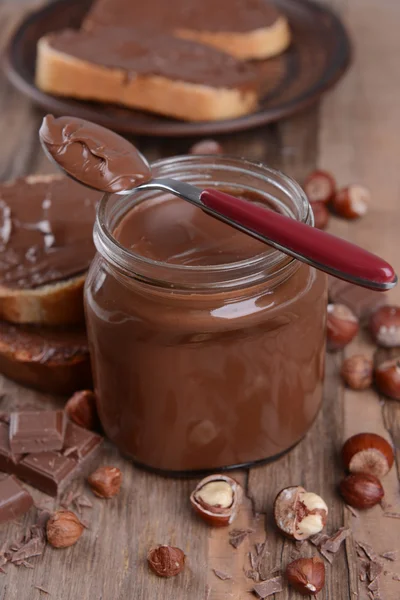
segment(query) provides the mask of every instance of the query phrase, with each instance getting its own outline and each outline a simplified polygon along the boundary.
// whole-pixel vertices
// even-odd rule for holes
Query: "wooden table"
[[[300,555],[294,545],[276,534],[271,515],[274,496],[284,486],[299,484],[322,495],[330,507],[328,531],[333,532],[343,524],[352,527],[353,535],[337,555],[332,566],[327,565],[327,584],[319,599],[340,600],[363,600],[369,596],[359,579],[353,539],[370,543],[378,553],[400,547],[400,520],[385,518],[380,506],[353,517],[338,496],[336,486],[342,474],[338,453],[344,439],[357,432],[374,431],[391,439],[397,447],[397,462],[400,458],[400,403],[379,398],[374,391],[356,393],[343,388],[337,372],[343,355],[328,356],[323,409],[309,434],[292,452],[273,464],[236,474],[246,489],[246,500],[235,527],[251,527],[255,531],[236,551],[229,545],[227,530],[211,530],[192,515],[188,499],[195,482],[161,478],[136,469],[109,444],[104,450],[101,463],[119,466],[125,475],[123,489],[119,497],[108,501],[94,499],[94,508],[87,511],[90,527],[76,546],[65,550],[46,549],[44,556],[32,559],[34,570],[8,565],[0,579],[0,600],[34,600],[47,597],[58,600],[251,600],[251,581],[245,578],[243,567],[248,568],[248,552],[255,542],[267,540],[269,553],[262,568],[265,576],[276,566],[285,566],[292,556]],[[398,250],[400,203],[400,91],[399,42],[400,3],[391,0],[329,0],[330,4],[341,14],[354,40],[356,53],[354,66],[338,87],[313,109],[295,118],[270,127],[260,128],[257,135],[245,133],[221,139],[227,152],[261,160],[301,180],[316,165],[333,170],[341,185],[359,180],[372,190],[373,202],[369,214],[357,224],[332,219],[330,230],[383,255],[400,271],[400,258]],[[51,168],[39,148],[37,132],[42,115],[1,77],[0,90],[0,176],[3,180],[30,173],[49,172]],[[157,542],[180,546],[188,556],[188,566],[183,574],[172,580],[159,579],[148,571],[145,558],[148,548]],[[7,394],[0,408],[55,405],[55,400],[21,388],[3,379],[0,391]],[[18,0],[0,0],[0,43],[4,44],[11,29],[24,12],[35,4]],[[139,139],[138,143],[148,158],[185,152],[192,141],[147,140]],[[400,512],[399,466],[399,461],[384,481],[387,501]],[[35,517],[30,513],[23,520],[0,527],[0,542],[14,539]],[[389,575],[382,577],[381,587],[383,600],[399,600],[400,584]],[[374,348],[365,336],[361,336],[346,350],[345,355],[360,351],[373,355]],[[286,586],[276,598],[280,600],[301,598]],[[220,581],[211,570],[219,569],[232,575],[232,580]],[[307,542],[300,549],[301,555],[317,554]],[[400,572],[400,560],[387,565],[388,570]],[[399,288],[391,293],[391,300],[400,303]],[[45,495],[33,491],[37,502],[43,502]],[[49,592],[48,596],[34,587],[39,585]]]

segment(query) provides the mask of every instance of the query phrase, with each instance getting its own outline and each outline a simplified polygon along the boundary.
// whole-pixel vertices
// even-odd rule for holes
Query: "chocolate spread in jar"
[[[68,174],[84,184],[97,190],[113,193],[131,189],[151,179],[151,173],[148,164],[131,143],[110,130],[85,120],[72,117],[63,117],[55,118],[51,115],[47,115],[44,119],[39,132],[40,139],[52,157]]]
[[[271,281],[229,289],[215,286],[187,290],[150,285],[112,273],[95,261],[87,281],[86,310],[99,412],[105,431],[121,450],[137,462],[152,468],[173,472],[218,469],[225,466],[240,465],[277,456],[300,440],[313,422],[320,406],[324,363],[326,296],[326,276],[299,262],[288,276],[274,285]],[[267,250],[265,245],[218,221],[182,200],[166,195],[139,203],[123,218],[114,231],[115,238],[136,254],[170,266],[214,268],[254,257]]]
[[[88,189],[63,176],[32,176],[0,185],[0,286],[9,288],[30,289],[55,282],[62,281],[81,274],[86,271],[95,253],[92,235],[99,193]]]

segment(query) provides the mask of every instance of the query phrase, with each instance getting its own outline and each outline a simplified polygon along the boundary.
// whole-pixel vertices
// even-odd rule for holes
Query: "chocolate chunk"
[[[88,430],[78,426],[73,423],[69,422],[66,429],[63,450],[63,454],[76,459],[81,460],[86,459],[93,451],[97,449],[103,438],[99,435]],[[67,453],[70,448],[74,449],[72,453]]]
[[[229,532],[229,543],[236,549],[240,546],[249,534],[253,532],[253,530],[249,529],[236,529]]]
[[[375,561],[371,561],[369,564],[368,573],[367,572],[368,578],[368,580],[371,582],[375,580],[382,572],[383,570],[383,566],[382,564]]]
[[[321,550],[329,552],[334,554],[338,552],[342,543],[351,533],[350,529],[342,527],[332,536],[330,537],[321,544]]]
[[[357,316],[361,320],[368,318],[376,309],[388,302],[387,294],[383,292],[378,292],[361,287],[338,279],[331,276],[328,279],[328,294],[331,302],[343,304],[349,307]]]
[[[213,570],[213,571],[216,576],[217,577],[222,580],[228,580],[232,579],[232,577],[224,572],[214,569]]]
[[[263,599],[274,594],[282,591],[282,576],[278,576],[268,580],[259,582],[253,586],[253,590],[259,597]]]
[[[11,558],[11,562],[14,563],[21,560],[25,560],[32,557],[41,555],[43,553],[45,546],[45,540],[38,537],[35,537],[31,539],[18,550],[14,552]]]
[[[0,481],[0,524],[19,517],[27,512],[33,504],[33,500],[28,491],[23,488],[16,478],[11,475]]]
[[[15,454],[36,453],[44,452],[55,450],[61,450],[64,444],[64,439],[66,424],[66,417],[64,411],[60,410],[56,411],[16,412],[10,414],[10,424],[9,435],[11,451]]]
[[[372,546],[364,542],[356,542],[357,546],[362,549],[367,557],[372,561],[377,561],[377,563],[379,558],[378,556],[373,549]]]
[[[76,461],[68,457],[62,456],[55,452],[44,452],[37,454],[30,454],[23,458],[19,464],[18,468],[18,472],[21,478],[28,482],[34,487],[43,491],[49,495],[56,496],[59,492],[60,487],[70,479],[77,465]]]

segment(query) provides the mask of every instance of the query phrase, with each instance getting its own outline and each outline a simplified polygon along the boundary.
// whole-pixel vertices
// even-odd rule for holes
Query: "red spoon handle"
[[[349,242],[273,211],[264,208],[251,202],[211,189],[204,189],[199,198],[205,207],[227,219],[233,221],[232,225],[244,228],[257,237],[288,254],[331,274],[362,286],[377,290],[384,290],[393,287],[398,280],[392,267],[381,258]]]

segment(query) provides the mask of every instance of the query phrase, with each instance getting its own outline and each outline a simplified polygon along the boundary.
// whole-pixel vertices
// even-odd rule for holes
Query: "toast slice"
[[[88,343],[84,329],[50,329],[34,326],[20,326],[0,321],[0,373],[21,384],[48,393],[63,395],[68,395],[80,389],[91,388],[92,383]]]
[[[290,45],[290,31],[287,19],[272,3],[266,0],[148,0],[144,2],[124,0],[95,0],[83,23],[83,28],[90,32],[99,27],[146,27],[150,24],[157,29],[168,32],[180,37],[208,44],[226,52],[239,59],[265,59],[282,53]]]
[[[256,108],[258,97],[258,78],[254,68],[222,52],[204,45],[148,31],[122,28],[104,28],[90,32],[66,30],[45,36],[39,40],[36,70],[36,85],[47,93],[89,100],[119,104],[189,121],[205,121],[235,118],[247,114]]]
[[[95,253],[92,235],[96,206],[100,195],[60,175],[34,176],[0,184],[0,319],[18,323],[30,323],[50,325],[62,325],[84,323],[83,300],[83,287],[88,266]]]

